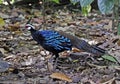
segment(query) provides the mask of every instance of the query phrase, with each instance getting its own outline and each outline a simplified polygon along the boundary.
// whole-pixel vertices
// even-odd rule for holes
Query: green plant
[[[0,4],[3,4],[3,0],[0,0]]]
[[[118,33],[120,36],[120,29],[119,18],[118,20],[119,16],[119,8],[120,0],[97,0],[98,4],[97,2],[98,6],[98,7],[101,13],[104,14],[108,14],[112,12],[113,16],[113,24],[112,22],[113,28],[112,29],[114,30],[116,26],[118,29]],[[71,3],[76,4],[78,2],[80,3],[82,10],[82,12],[86,17],[90,11],[91,7],[90,9],[91,6],[89,5],[95,0],[71,0]]]
[[[116,1],[119,1],[117,0],[97,0],[99,9],[101,12],[101,13],[105,14],[111,12],[113,8]],[[71,3],[75,4],[75,3],[79,2],[82,8],[85,7],[86,7],[91,4],[94,0],[71,0]]]
[[[59,0],[50,0],[48,1],[52,1],[59,4]]]
[[[85,16],[89,15],[88,14],[91,10],[91,5],[90,4],[95,0],[71,0],[71,3],[75,4],[79,2],[81,6],[82,12],[83,15]]]
[[[0,0],[0,4],[6,4],[3,2],[9,2],[14,3],[16,1],[14,0]]]
[[[119,16],[119,8],[120,0],[114,0],[113,15],[114,19],[113,20],[113,30],[116,26],[117,27],[117,34],[120,35],[120,29]],[[116,22],[116,25],[115,24]]]

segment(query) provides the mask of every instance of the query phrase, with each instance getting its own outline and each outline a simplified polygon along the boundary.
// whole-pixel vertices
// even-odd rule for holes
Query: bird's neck
[[[31,33],[37,32],[35,31],[38,31],[32,28],[29,30]]]

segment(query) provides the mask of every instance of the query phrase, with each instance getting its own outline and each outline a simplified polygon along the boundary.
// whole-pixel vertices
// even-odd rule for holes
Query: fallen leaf
[[[65,58],[69,56],[70,52],[71,51],[65,51],[61,53],[60,52],[60,57],[61,57]]]
[[[118,71],[120,71],[120,66],[114,66],[114,68]]]
[[[104,25],[104,29],[112,29],[112,21],[109,21],[108,25]]]
[[[18,31],[20,28],[20,24],[21,23],[17,22],[14,24],[9,24],[9,25],[8,29],[13,32],[14,31]]]
[[[0,48],[1,55],[2,53],[4,55],[6,51],[5,50],[4,48]]]
[[[57,73],[53,73],[49,76],[52,78],[54,78],[67,81],[69,82],[73,82],[71,81],[73,80],[66,75],[62,73],[59,73],[55,72]]]
[[[0,27],[5,25],[5,21],[1,18],[0,19]]]
[[[81,50],[76,48],[72,48],[72,51],[75,52],[81,52]]]
[[[112,62],[118,63],[116,62],[118,62],[115,57],[114,57],[110,55],[103,55],[102,58],[103,58]]]
[[[5,61],[1,61],[0,59],[0,72],[4,72],[8,70],[9,66],[8,62]]]
[[[120,40],[117,41],[118,46],[120,46]]]
[[[100,84],[115,84],[114,81],[115,83],[115,78],[113,78],[103,83]]]
[[[115,84],[120,84],[120,81],[119,80],[115,80]]]

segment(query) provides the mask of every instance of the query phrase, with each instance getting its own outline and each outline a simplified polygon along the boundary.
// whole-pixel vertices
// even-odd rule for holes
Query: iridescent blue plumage
[[[62,36],[57,32],[50,30],[42,30],[44,31],[39,31],[39,32],[42,36],[44,39],[44,45],[48,45],[49,47],[53,47],[56,51],[60,52],[64,50],[71,50],[71,46],[72,46],[69,39],[63,36]]]
[[[33,30],[35,31],[31,30],[31,32],[33,39],[39,43],[43,48],[49,51],[58,56],[58,52],[59,53],[65,50],[71,50],[72,46],[72,45],[69,39],[59,34],[58,32],[50,30],[37,31]]]

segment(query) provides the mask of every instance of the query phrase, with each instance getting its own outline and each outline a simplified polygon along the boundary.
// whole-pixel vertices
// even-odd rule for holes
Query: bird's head
[[[31,23],[32,16],[27,22],[25,26],[25,28],[29,30],[34,29],[35,29],[35,28]]]
[[[30,24],[26,24],[25,27],[25,28],[29,30],[34,29],[36,28],[34,26]]]

